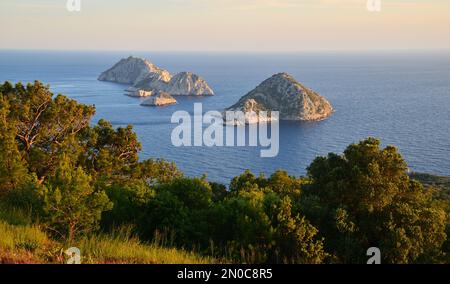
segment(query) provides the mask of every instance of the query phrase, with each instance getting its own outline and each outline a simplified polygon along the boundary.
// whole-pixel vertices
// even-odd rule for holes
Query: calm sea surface
[[[175,162],[187,175],[196,176],[206,173],[210,180],[226,183],[245,169],[250,169],[254,172],[269,174],[278,169],[287,169],[291,174],[303,175],[314,157],[332,152],[341,153],[347,145],[370,136],[381,137],[383,145],[392,144],[398,146],[412,170],[450,176],[450,54],[442,53],[368,53],[362,54],[338,53],[266,54],[176,53],[136,53],[132,55],[143,56],[173,74],[180,71],[192,71],[203,76],[215,91],[216,96],[200,98],[177,97],[179,104],[164,108],[140,107],[140,99],[124,96],[125,85],[97,81],[97,75],[130,53],[96,52],[0,51],[0,81],[25,82],[40,80],[51,85],[52,92],[64,94],[83,103],[95,105],[97,110],[94,122],[104,118],[112,122],[114,126],[133,125],[143,145],[142,158],[163,158]],[[302,83],[329,99],[337,111],[330,119],[319,122],[281,122],[280,127],[280,152],[276,158],[260,158],[260,149],[252,147],[174,147],[171,143],[171,131],[177,125],[169,123],[172,113],[178,110],[193,112],[193,103],[202,102],[204,111],[221,110],[231,105],[266,78],[277,72],[289,72]]]

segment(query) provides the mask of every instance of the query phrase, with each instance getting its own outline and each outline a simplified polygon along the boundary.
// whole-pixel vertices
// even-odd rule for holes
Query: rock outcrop
[[[207,96],[214,95],[214,92],[203,78],[190,72],[181,72],[172,77],[169,72],[156,66],[152,63],[145,59],[130,56],[130,57],[121,60],[111,68],[104,72],[99,76],[98,80],[102,81],[106,81],[133,85],[125,90],[134,94],[139,90],[146,91],[163,91],[173,95]]]
[[[173,95],[180,95],[201,96],[207,96],[214,95],[214,93],[205,80],[201,77],[197,75],[190,72],[181,72],[172,77],[167,86],[166,91],[167,92]]]
[[[141,105],[146,106],[164,106],[176,104],[177,102],[169,93],[162,91],[156,91],[154,95],[142,102]]]
[[[133,86],[134,88],[152,91],[156,90],[157,91],[161,90],[162,91],[166,90],[169,82],[171,81],[167,79],[170,78],[165,75],[167,74],[152,73],[145,76],[141,79],[136,82]],[[171,75],[169,74],[169,75],[171,79]]]
[[[104,72],[99,76],[98,80],[103,81],[115,82],[118,83],[135,85],[137,83],[145,79],[152,78],[156,78],[161,81],[170,82],[171,76],[169,72],[160,68],[156,66],[152,63],[147,60],[140,58],[131,56],[125,59],[122,59],[111,68]]]
[[[230,111],[241,111],[245,113],[246,119],[246,123],[252,123],[261,121],[261,118],[255,117],[250,115],[252,112],[257,114],[261,111],[279,111],[279,120],[288,120],[305,121],[322,120],[330,116],[333,111],[331,104],[323,97],[299,83],[290,75],[286,73],[279,73],[271,77],[263,82],[253,90],[243,97],[234,105],[227,109]],[[263,117],[262,120],[271,120],[270,117],[267,119]]]

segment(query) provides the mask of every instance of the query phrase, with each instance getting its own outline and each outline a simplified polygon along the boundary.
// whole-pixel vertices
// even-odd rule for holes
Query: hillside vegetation
[[[211,264],[220,262],[214,258],[201,256],[181,249],[169,248],[160,243],[144,244],[126,228],[113,233],[94,234],[78,239],[71,245],[80,248],[82,255],[82,263],[93,264],[175,264]],[[45,263],[65,263],[68,257],[64,252],[70,246],[59,240],[55,240],[48,236],[41,226],[31,223],[28,217],[19,210],[0,207],[0,263],[38,264]]]
[[[382,147],[379,139],[369,138],[351,145],[341,154],[331,153],[324,157],[317,157],[308,168],[306,177],[292,176],[281,170],[269,176],[256,175],[249,170],[232,179],[229,187],[209,181],[206,177],[187,177],[172,163],[162,160],[139,160],[140,144],[131,126],[115,128],[105,120],[90,124],[96,108],[80,104],[62,95],[55,96],[40,81],[25,85],[0,84],[0,261],[8,263],[60,263],[65,261],[64,252],[68,247],[79,247],[83,263],[284,263],[288,264],[367,263],[367,249],[374,247],[381,249],[382,263],[449,263],[449,202],[445,183],[427,183],[422,176],[409,176],[407,164],[395,146]]]

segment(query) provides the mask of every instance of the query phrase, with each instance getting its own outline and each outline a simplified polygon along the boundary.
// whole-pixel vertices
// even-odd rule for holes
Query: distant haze
[[[366,6],[368,0],[121,0],[81,0],[81,12],[69,12],[66,8],[66,0],[0,0],[0,49],[127,50],[171,51],[264,51],[349,50],[407,49],[450,49],[450,0],[381,0],[382,7],[380,12],[369,12]]]

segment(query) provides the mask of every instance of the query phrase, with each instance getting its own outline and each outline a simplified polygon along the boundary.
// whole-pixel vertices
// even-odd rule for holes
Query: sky
[[[103,50],[189,51],[218,51],[287,52],[329,50],[345,50],[450,49],[450,0],[444,0],[81,0],[81,11],[69,12],[66,6],[68,0],[0,0],[0,49]],[[366,1],[381,1],[381,8],[379,12],[368,10]]]

